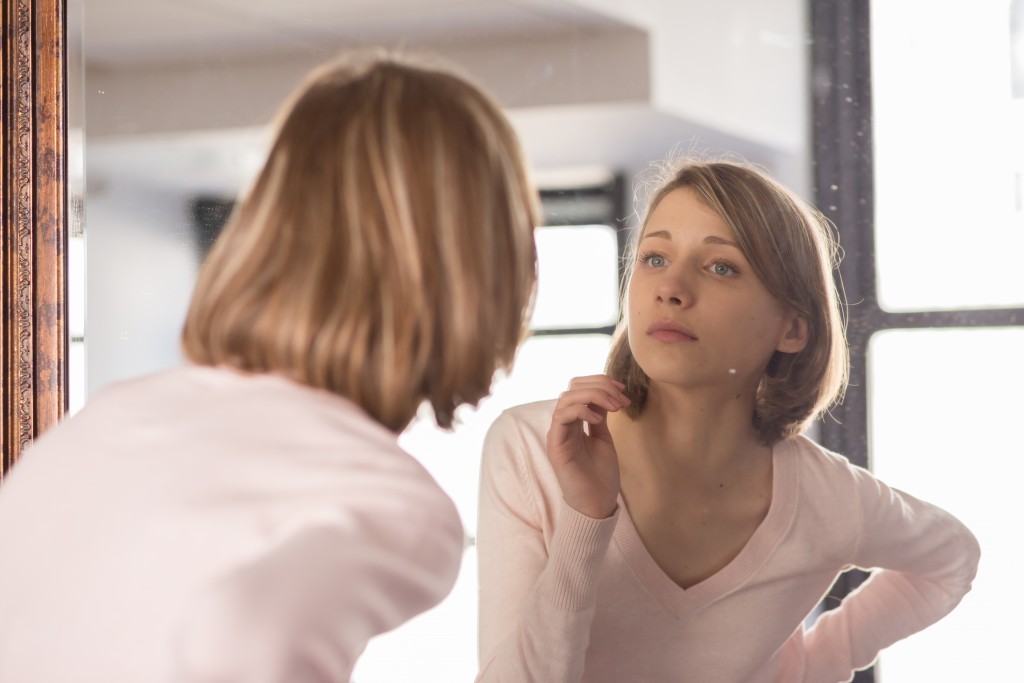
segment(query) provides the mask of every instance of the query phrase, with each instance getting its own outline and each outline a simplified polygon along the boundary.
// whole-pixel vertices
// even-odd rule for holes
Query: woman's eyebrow
[[[739,245],[735,242],[715,235],[709,235],[703,239],[705,244],[713,244],[729,246],[739,249]],[[659,230],[643,234],[643,239],[654,238],[660,238],[668,241],[672,241],[672,236],[670,232],[663,230]]]
[[[671,234],[667,231],[663,230],[657,230],[659,231],[649,232],[644,234],[643,239],[646,239],[655,237],[664,239],[670,241],[672,240]]]
[[[739,245],[735,242],[714,235],[710,235],[703,240],[707,244],[716,244],[730,246],[739,249]]]

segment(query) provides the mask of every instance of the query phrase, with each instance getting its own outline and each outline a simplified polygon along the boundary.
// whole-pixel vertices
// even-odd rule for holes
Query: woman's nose
[[[688,307],[692,305],[694,300],[694,294],[690,282],[678,272],[665,271],[659,279],[656,291],[658,302],[673,306]]]

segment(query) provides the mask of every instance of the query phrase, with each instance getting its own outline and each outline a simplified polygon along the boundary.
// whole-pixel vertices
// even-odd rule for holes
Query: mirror
[[[505,106],[527,149],[554,222],[591,222],[596,213],[626,226],[636,173],[671,150],[737,153],[770,169],[781,181],[810,198],[813,184],[828,190],[810,164],[810,92],[851,86],[809,69],[810,52],[824,45],[821,22],[809,27],[805,3],[797,0],[698,2],[667,0],[382,0],[339,3],[206,0],[183,6],[170,0],[67,0],[66,91],[62,91],[60,2],[41,0],[4,4],[5,35],[20,37],[4,43],[5,77],[4,252],[4,464],[9,465],[29,439],[59,418],[65,399],[73,412],[110,381],[175,364],[178,327],[202,252],[234,195],[246,185],[262,159],[267,120],[307,69],[347,47],[374,45],[438,51],[460,64]],[[975,592],[952,619],[884,655],[880,675],[957,681],[1002,671],[992,652],[1013,652],[1012,646],[991,648],[1013,632],[992,615],[1005,614],[1015,577],[998,573],[1020,558],[1003,529],[1012,512],[949,495],[992,488],[988,467],[962,468],[963,452],[996,454],[991,467],[1004,467],[1006,447],[1020,449],[1004,399],[988,410],[968,397],[988,396],[1020,375],[1020,281],[1004,266],[997,300],[957,302],[969,308],[1018,305],[1018,309],[966,312],[903,311],[878,310],[869,274],[867,292],[852,310],[851,331],[862,337],[873,389],[871,446],[880,475],[954,511],[977,532],[987,553]],[[845,33],[892,51],[872,55],[873,69],[894,84],[888,104],[877,100],[875,147],[901,160],[875,172],[878,230],[894,234],[899,220],[885,219],[885,207],[940,206],[935,183],[923,183],[919,195],[905,197],[907,163],[931,172],[948,166],[948,146],[936,142],[951,130],[983,129],[1005,157],[985,168],[1002,178],[971,177],[974,189],[1005,188],[1013,214],[1021,212],[1019,145],[1001,145],[997,133],[1019,116],[1017,84],[1020,2],[990,4],[964,12],[961,4],[902,0],[888,3],[809,2],[839,26],[855,15],[860,33]],[[423,670],[438,671],[438,680],[471,680],[474,664],[474,556],[469,547],[459,587],[439,609],[373,644],[356,675],[359,681],[410,679]],[[453,438],[414,428],[404,438],[456,500],[468,530],[475,522],[475,432],[501,405],[553,393],[539,381],[512,377],[500,381],[493,396]],[[518,366],[540,357],[593,361],[602,355],[602,334],[569,338],[564,332],[537,336],[551,345],[525,347]],[[874,306],[882,327],[987,326],[1003,330],[860,334],[858,311]],[[942,37],[957,32],[986,35],[965,61],[940,62]],[[598,209],[558,201],[566,188],[612,187],[611,208]],[[922,424],[982,424],[987,446],[978,449],[974,428],[955,437]],[[957,670],[931,655],[951,641],[962,655]],[[844,235],[849,263],[861,260],[862,234]],[[921,34],[920,17],[941,18],[948,30]],[[69,336],[69,382],[62,384],[64,324]],[[956,111],[939,133],[919,124]],[[905,270],[904,248],[887,248],[897,271]],[[51,113],[62,105],[55,93],[66,92],[67,126]],[[1001,227],[996,243],[1019,240],[1019,232]],[[994,193],[983,202],[993,217],[1003,194]],[[26,116],[35,127],[35,147],[25,144]],[[58,170],[66,136],[66,188]],[[958,369],[937,374],[926,358]],[[980,369],[966,361],[983,355],[993,362]],[[962,103],[956,108],[935,106],[937,98]],[[594,245],[607,240],[608,231],[594,230]],[[67,316],[60,315],[67,276]],[[899,70],[889,63],[893,56],[906,58]],[[911,451],[928,454],[924,461],[904,456]],[[63,231],[67,233],[67,267],[64,271]],[[926,661],[943,668],[922,674]]]
[[[546,268],[544,253],[569,239],[602,253],[607,311],[574,327],[610,328],[617,314],[615,228],[627,225],[636,173],[671,152],[732,153],[764,165],[809,197],[807,43],[803,3],[796,0],[713,3],[516,0],[512,1],[386,0],[341,3],[214,0],[192,3],[77,0],[84,28],[84,138],[85,231],[70,247],[71,411],[111,382],[178,363],[177,334],[201,257],[235,197],[259,169],[268,139],[266,125],[280,102],[311,67],[345,48],[373,45],[438,52],[460,65],[504,105],[531,159],[538,185],[549,195],[548,216],[605,223],[589,232],[543,232],[541,297],[535,327],[558,327],[568,312],[556,269]],[[600,371],[608,344],[607,330],[579,336],[545,335],[523,348],[516,376],[499,383],[491,400],[465,415],[456,435],[440,434],[425,424],[415,424],[403,437],[403,444],[423,461],[455,500],[470,534],[475,525],[477,463],[482,432],[503,406],[554,394],[575,374]],[[470,546],[456,590],[439,609],[372,644],[355,673],[360,682],[410,680],[427,669],[439,680],[471,680],[475,672],[475,557]],[[557,202],[557,189],[610,186],[621,195],[604,208]]]

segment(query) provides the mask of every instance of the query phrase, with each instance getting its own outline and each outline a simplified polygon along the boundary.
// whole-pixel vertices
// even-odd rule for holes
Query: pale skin
[[[808,322],[769,294],[748,263],[724,220],[704,206],[692,190],[682,187],[667,194],[651,212],[639,244],[638,259],[627,289],[626,309],[630,346],[637,362],[651,380],[646,405],[635,421],[620,411],[629,403],[622,385],[604,374],[575,378],[557,402],[547,440],[547,451],[567,504],[584,515],[599,519],[613,515],[621,497],[649,553],[667,575],[686,589],[721,571],[745,546],[769,510],[772,490],[772,448],[761,442],[752,423],[756,388],[773,353],[797,353],[807,344]]]

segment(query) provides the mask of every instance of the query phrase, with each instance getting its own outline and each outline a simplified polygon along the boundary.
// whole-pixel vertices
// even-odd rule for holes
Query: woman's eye
[[[659,268],[666,265],[666,258],[657,254],[647,254],[642,257],[642,262],[649,266]]]
[[[736,273],[735,269],[727,263],[719,261],[712,264],[711,269],[714,274],[720,276],[728,276]]]

